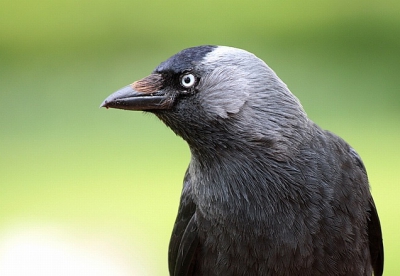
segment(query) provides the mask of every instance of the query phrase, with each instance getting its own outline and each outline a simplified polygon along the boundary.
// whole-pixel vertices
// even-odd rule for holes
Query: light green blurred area
[[[300,100],[312,120],[342,137],[352,145],[362,157],[367,168],[384,235],[386,275],[400,275],[400,243],[398,238],[400,214],[400,161],[399,157],[400,125],[400,2],[396,1],[252,1],[47,1],[2,1],[0,12],[0,138],[0,265],[2,255],[1,234],[31,225],[51,225],[89,235],[101,232],[122,241],[126,259],[142,254],[142,264],[156,275],[167,275],[167,247],[178,205],[183,176],[190,157],[186,144],[153,116],[147,114],[98,108],[103,99],[117,89],[145,76],[162,61],[183,48],[204,44],[228,45],[246,49],[266,61],[278,74]]]

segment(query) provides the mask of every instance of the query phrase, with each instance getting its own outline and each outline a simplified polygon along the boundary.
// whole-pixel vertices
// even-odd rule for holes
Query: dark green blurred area
[[[152,115],[98,108],[103,99],[114,91],[146,75],[162,61],[183,48],[204,44],[227,45],[245,49],[256,54],[271,66],[300,100],[312,120],[342,137],[352,145],[362,157],[367,168],[373,193],[383,228],[385,251],[385,275],[400,275],[400,243],[398,239],[400,212],[399,198],[400,194],[400,149],[400,1],[271,1],[267,2],[219,1],[48,1],[2,1],[0,12],[0,66],[1,94],[0,125],[1,129],[0,188],[0,230],[23,221],[43,221],[80,228],[89,231],[106,228],[125,239],[128,245],[142,244],[150,258],[148,265],[156,268],[158,275],[167,275],[167,247],[179,201],[182,179],[190,157],[186,144]]]

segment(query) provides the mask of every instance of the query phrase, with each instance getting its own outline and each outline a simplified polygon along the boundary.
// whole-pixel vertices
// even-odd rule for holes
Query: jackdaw
[[[384,255],[380,222],[370,190],[365,168],[358,154],[341,138],[320,128],[308,118],[299,101],[273,71],[263,61],[247,51],[223,46],[200,46],[183,50],[160,64],[150,75],[127,86],[111,95],[102,103],[101,107],[131,110],[141,110],[153,113],[188,143],[192,155],[184,180],[179,209],[169,246],[169,275],[373,275],[382,275]]]

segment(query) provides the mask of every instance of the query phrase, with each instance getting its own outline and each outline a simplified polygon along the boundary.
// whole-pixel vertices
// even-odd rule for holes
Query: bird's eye
[[[196,80],[195,76],[192,74],[189,73],[187,74],[182,75],[181,80],[181,85],[185,88],[189,88],[193,86],[195,84]]]

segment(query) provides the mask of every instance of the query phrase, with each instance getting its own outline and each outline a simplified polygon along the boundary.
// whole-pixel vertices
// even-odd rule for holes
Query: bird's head
[[[273,149],[275,156],[287,155],[294,142],[301,139],[302,132],[308,121],[307,117],[296,97],[288,90],[286,86],[263,61],[247,51],[230,47],[220,46],[199,46],[183,50],[160,64],[150,75],[119,90],[105,99],[101,107],[152,112],[168,125],[174,132],[186,140],[192,148],[203,148],[214,149],[218,147],[241,147],[245,145],[254,144]]]

